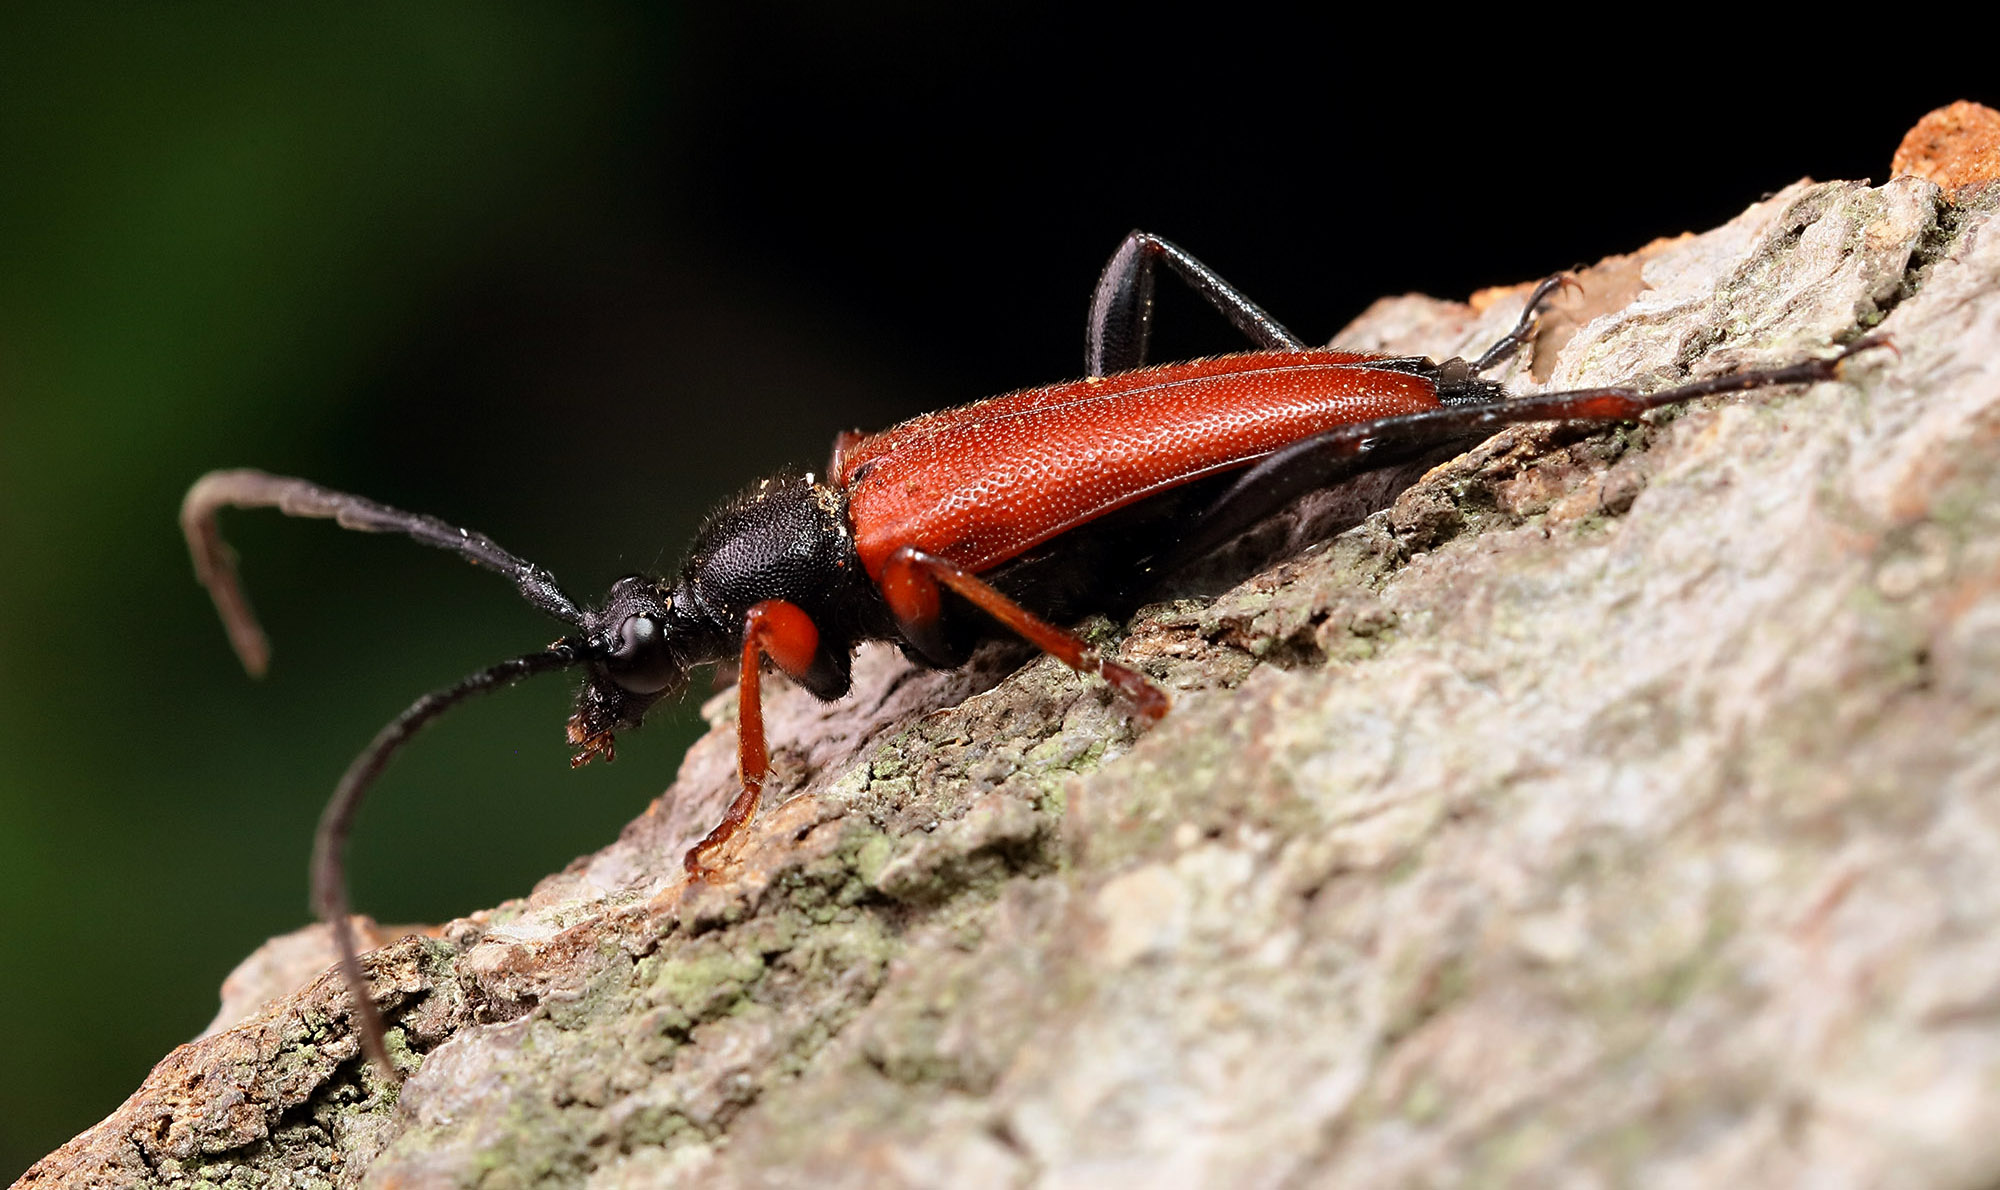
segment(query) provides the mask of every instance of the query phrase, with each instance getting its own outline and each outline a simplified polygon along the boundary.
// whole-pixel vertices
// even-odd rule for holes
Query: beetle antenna
[[[211,472],[198,480],[185,495],[179,519],[200,581],[208,589],[238,657],[251,676],[262,676],[268,666],[270,645],[242,589],[231,550],[220,535],[215,516],[221,508],[274,508],[289,516],[331,519],[344,528],[367,532],[399,532],[425,545],[454,552],[469,562],[512,579],[523,598],[539,610],[573,627],[583,627],[583,615],[546,569],[517,558],[484,535],[456,527],[434,517],[406,512],[365,498],[318,486],[303,480],[244,469]]]
[[[532,675],[570,668],[584,659],[585,647],[579,638],[565,638],[543,651],[505,661],[473,674],[452,685],[423,695],[383,728],[347,768],[321,815],[315,838],[310,869],[313,906],[332,931],[337,946],[341,974],[356,1007],[364,1051],[389,1081],[399,1080],[387,1050],[384,1024],[361,967],[350,917],[345,874],[345,849],[352,822],[366,793],[395,751],[423,727],[447,710],[477,694],[506,687]]]

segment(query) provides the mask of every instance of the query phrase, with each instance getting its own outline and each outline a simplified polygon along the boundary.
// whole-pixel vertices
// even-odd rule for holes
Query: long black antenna
[[[201,583],[208,589],[238,657],[253,676],[261,676],[269,665],[269,642],[243,592],[231,551],[220,535],[216,514],[223,508],[274,508],[289,516],[331,519],[348,530],[400,533],[510,578],[530,605],[575,628],[584,628],[584,616],[547,570],[515,556],[482,534],[295,478],[246,469],[211,472],[197,481],[185,496],[179,518]],[[386,1047],[384,1026],[361,967],[350,918],[345,875],[345,847],[353,819],[366,793],[395,751],[431,720],[471,696],[510,685],[531,675],[573,667],[584,659],[586,644],[571,636],[540,652],[502,662],[418,699],[380,731],[344,773],[322,815],[313,848],[311,880],[313,906],[334,934],[343,979],[354,1000],[364,1051],[390,1081],[398,1078]]]
[[[274,508],[289,516],[331,519],[344,528],[361,531],[402,533],[425,545],[454,552],[474,564],[512,578],[523,598],[537,609],[573,627],[583,627],[583,615],[546,569],[518,558],[482,534],[455,527],[435,517],[410,513],[358,496],[329,489],[298,479],[245,469],[210,472],[197,481],[185,496],[179,517],[200,581],[209,591],[235,651],[250,675],[262,676],[268,666],[270,646],[241,587],[232,552],[222,539],[215,518],[221,508]]]
[[[361,967],[350,918],[345,872],[345,848],[353,819],[367,791],[395,751],[432,720],[470,696],[509,686],[528,676],[573,667],[583,659],[582,641],[571,637],[550,646],[547,650],[509,660],[477,672],[450,686],[425,694],[379,731],[369,745],[348,767],[323,812],[316,832],[311,865],[311,883],[314,908],[331,929],[337,945],[342,976],[355,1003],[364,1051],[389,1081],[399,1078],[387,1051],[384,1025]]]

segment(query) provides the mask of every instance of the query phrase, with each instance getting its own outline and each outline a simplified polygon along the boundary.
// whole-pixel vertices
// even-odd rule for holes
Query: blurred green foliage
[[[205,468],[249,464],[303,473],[399,499],[438,495],[407,472],[454,454],[453,424],[480,411],[393,407],[410,396],[384,375],[423,357],[423,339],[446,307],[582,204],[599,204],[631,112],[657,102],[671,22],[591,7],[464,4],[325,10],[287,6],[17,7],[0,16],[0,906],[0,1175],[10,1176],[117,1105],[157,1058],[206,1024],[222,975],[262,939],[307,921],[302,860],[322,796],[353,750],[410,696],[553,635],[494,581],[415,549],[259,516],[230,521],[277,648],[272,678],[253,685],[235,667],[189,570],[172,520],[182,490]],[[568,692],[557,682],[468,710],[400,764],[358,843],[357,901],[386,920],[440,919],[526,891],[535,876],[603,843],[668,780],[691,718],[642,736],[614,770],[565,776],[559,734]],[[553,538],[558,514],[497,465],[488,481],[512,489],[503,514]],[[696,509],[592,527],[667,545]],[[462,498],[451,511],[529,553]]]

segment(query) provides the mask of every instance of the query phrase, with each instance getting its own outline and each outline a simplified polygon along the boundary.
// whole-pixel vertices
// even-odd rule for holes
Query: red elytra
[[[846,493],[857,555],[878,583],[890,552],[910,546],[981,573],[1086,522],[1180,484],[1257,461],[1284,447],[1336,427],[1442,408],[1434,379],[1381,368],[1382,356],[1331,350],[1257,352],[1164,365],[1021,391],[917,418],[843,446],[834,479]]]

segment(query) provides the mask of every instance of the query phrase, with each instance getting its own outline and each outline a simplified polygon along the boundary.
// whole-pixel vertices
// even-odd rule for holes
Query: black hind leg
[[[1137,230],[1130,232],[1107,263],[1094,292],[1087,328],[1086,374],[1094,377],[1144,366],[1151,332],[1156,264],[1163,262],[1191,288],[1206,298],[1257,346],[1269,349],[1302,349],[1304,343],[1228,282],[1180,247],[1158,236]]]
[[[1515,327],[1470,364],[1471,375],[1478,376],[1505,362],[1533,339],[1546,305],[1556,291],[1562,288],[1575,288],[1581,291],[1580,285],[1568,273],[1558,273],[1543,279],[1532,292]]]
[[[1414,459],[1442,445],[1481,438],[1508,424],[1544,421],[1609,422],[1631,420],[1652,409],[1714,394],[1835,379],[1845,361],[1859,352],[1890,345],[1884,337],[1871,335],[1830,356],[1780,367],[1737,372],[1647,393],[1621,387],[1585,389],[1518,397],[1500,393],[1493,398],[1345,426],[1287,446],[1247,470],[1194,522],[1163,565],[1164,570],[1200,557],[1307,493],[1362,473]]]

